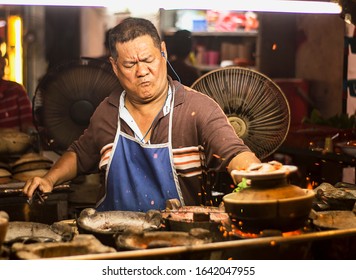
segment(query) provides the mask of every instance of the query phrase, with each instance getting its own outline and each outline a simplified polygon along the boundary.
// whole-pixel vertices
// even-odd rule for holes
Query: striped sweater
[[[2,80],[1,78],[0,83],[0,128],[15,128],[22,131],[26,132],[27,128],[32,126],[32,105],[28,95],[25,90],[24,87],[17,83],[12,81]]]

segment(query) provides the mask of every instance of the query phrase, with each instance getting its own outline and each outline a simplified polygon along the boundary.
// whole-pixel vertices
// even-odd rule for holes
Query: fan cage
[[[69,61],[52,68],[40,81],[36,89],[33,99],[33,118],[41,143],[45,149],[53,150],[60,154],[67,149],[69,145],[81,135],[88,125],[92,114],[103,99],[109,95],[112,91],[118,90],[122,90],[121,86],[111,67],[110,63],[106,61],[92,58],[84,58],[77,60]]]
[[[237,66],[232,66],[213,70],[203,75],[193,83],[192,88],[205,94],[213,98],[223,110],[230,120],[237,119],[233,125],[237,134],[254,153],[261,159],[265,159],[277,150],[285,140],[289,130],[291,118],[290,113],[290,108],[286,97],[278,85],[265,75],[255,70]],[[236,128],[239,123],[243,123],[242,127]]]

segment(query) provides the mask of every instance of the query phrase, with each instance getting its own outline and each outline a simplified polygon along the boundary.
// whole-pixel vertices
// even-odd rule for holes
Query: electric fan
[[[288,132],[290,124],[290,110],[288,102],[284,94],[281,90],[271,79],[257,71],[246,68],[235,66],[231,66],[210,71],[199,78],[193,83],[192,88],[206,94],[214,99],[221,107],[227,116],[236,133],[245,143],[261,160],[266,158],[278,149],[280,145],[284,142]]]
[[[104,61],[97,59],[83,59],[67,62],[52,69],[41,79],[36,89],[33,99],[33,113],[35,125],[42,143],[49,149],[61,154],[73,141],[77,139],[89,125],[90,118],[100,102],[114,90],[122,90],[121,85],[112,70],[109,62]]]

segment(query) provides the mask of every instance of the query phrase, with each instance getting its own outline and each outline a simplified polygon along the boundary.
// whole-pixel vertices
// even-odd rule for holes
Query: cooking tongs
[[[36,201],[40,204],[45,203],[46,198],[50,196],[52,193],[69,192],[70,192],[70,188],[69,184],[63,184],[55,186],[54,187],[52,191],[53,192],[42,192],[40,189],[36,188],[31,198],[27,199],[27,203],[30,205],[32,205],[34,201]],[[21,192],[22,195],[22,189],[18,189],[17,192]]]
[[[45,196],[46,198],[48,194],[43,192],[37,188],[34,192],[31,198],[27,199],[27,203],[31,206],[34,201],[38,201],[39,204],[40,202],[40,204],[45,202]]]

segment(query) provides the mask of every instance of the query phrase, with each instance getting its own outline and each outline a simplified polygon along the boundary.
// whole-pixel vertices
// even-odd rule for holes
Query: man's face
[[[155,46],[151,37],[147,35],[145,35],[128,42],[122,43],[118,43],[116,46],[118,57],[116,61],[111,58],[113,69],[123,87],[126,91],[130,98],[139,103],[147,103],[159,96],[167,89],[167,70],[166,61],[162,55],[160,49]],[[161,43],[162,51],[165,51],[165,44]]]

